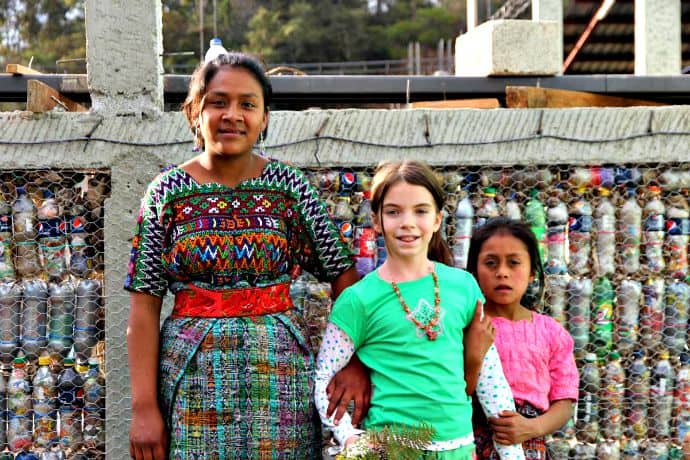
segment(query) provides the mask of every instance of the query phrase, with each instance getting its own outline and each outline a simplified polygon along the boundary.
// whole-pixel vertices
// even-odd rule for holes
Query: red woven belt
[[[287,311],[293,307],[289,293],[290,282],[264,287],[243,288],[215,291],[205,289],[189,284],[175,295],[175,303],[171,316],[176,317],[230,317],[257,316]]]

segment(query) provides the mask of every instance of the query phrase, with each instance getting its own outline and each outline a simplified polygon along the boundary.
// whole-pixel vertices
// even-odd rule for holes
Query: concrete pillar
[[[635,0],[635,75],[665,75],[680,74],[682,65],[681,42],[681,0]]]
[[[162,56],[162,9],[161,0],[120,1],[116,0],[87,0],[85,5],[87,73],[92,102],[92,112],[105,115],[144,115],[154,117],[163,111],[164,94]]]
[[[467,31],[472,30],[477,27],[478,19],[478,5],[477,0],[466,0],[466,13]]]
[[[532,21],[556,21],[557,25],[558,48],[559,50],[560,61],[562,64],[564,59],[563,52],[563,0],[532,0]]]

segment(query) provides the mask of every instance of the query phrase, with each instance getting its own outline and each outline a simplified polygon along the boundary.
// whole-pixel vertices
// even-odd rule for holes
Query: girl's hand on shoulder
[[[489,422],[494,433],[494,440],[499,443],[505,445],[520,444],[525,441],[538,436],[538,429],[536,429],[537,419],[529,419],[514,411],[503,411],[496,417],[490,417]]]
[[[132,459],[141,460],[165,460],[167,455],[168,441],[168,436],[162,416],[157,406],[143,409],[133,409],[132,414],[132,419],[130,427],[130,455]]]
[[[465,330],[464,338],[465,360],[477,363],[481,363],[486,353],[493,343],[495,335],[495,331],[490,316],[486,314],[482,315],[482,305],[481,301],[477,301],[474,315],[472,321]]]

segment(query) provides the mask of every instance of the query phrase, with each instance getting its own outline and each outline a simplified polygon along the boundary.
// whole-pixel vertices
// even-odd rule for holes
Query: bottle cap
[[[14,358],[13,362],[16,368],[17,367],[22,367],[24,366],[26,362],[26,357],[22,354],[20,354]]]
[[[92,357],[88,359],[88,363],[89,367],[96,367],[100,365],[100,362],[98,358]]]
[[[661,189],[659,186],[655,185],[649,185],[648,188],[649,192],[656,195],[661,193]]]
[[[222,46],[222,40],[220,39],[221,38],[215,37],[210,40],[210,46]]]
[[[74,359],[74,358],[67,356],[69,357],[64,358],[63,362],[63,366],[66,367],[73,367],[75,362]]]
[[[659,355],[662,360],[668,360],[670,355],[668,350],[664,349],[660,351]]]
[[[530,197],[534,199],[536,199],[538,196],[539,190],[536,188],[532,188],[530,192]]]
[[[43,355],[38,358],[38,365],[41,366],[46,366],[50,365],[51,361],[49,356],[48,356]]]
[[[597,361],[597,357],[595,353],[589,352],[585,355],[585,361],[589,363],[592,363]]]
[[[690,353],[686,352],[681,352],[680,355],[680,361],[682,365],[690,364]]]
[[[484,189],[484,194],[489,197],[494,197],[496,194],[496,189],[493,187],[488,187]]]
[[[636,359],[640,359],[644,358],[646,353],[645,352],[645,351],[640,349],[638,350],[634,350],[633,353],[633,358]]]
[[[609,359],[611,360],[615,360],[620,359],[621,356],[619,352],[615,350],[609,353]]]

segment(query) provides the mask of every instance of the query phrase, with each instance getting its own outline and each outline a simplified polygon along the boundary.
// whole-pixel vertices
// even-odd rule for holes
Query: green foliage
[[[407,426],[399,425],[387,426],[379,430],[369,430],[361,437],[356,446],[347,449],[336,458],[340,459],[377,460],[418,460],[425,446],[431,442],[435,433],[434,429],[426,423],[418,426]]]

